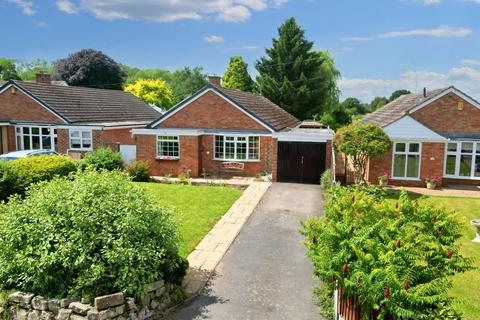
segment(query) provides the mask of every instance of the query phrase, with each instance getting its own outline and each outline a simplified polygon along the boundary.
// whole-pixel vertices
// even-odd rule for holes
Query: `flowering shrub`
[[[439,184],[441,181],[441,177],[437,176],[430,176],[425,179],[426,184],[427,183],[432,183]]]
[[[146,161],[137,160],[132,162],[125,168],[125,172],[131,177],[133,181],[142,182],[147,182],[150,180],[150,176],[148,163],[144,162]]]
[[[192,170],[189,168],[182,168],[178,173],[178,178],[180,182],[188,182],[191,178],[191,174]]]
[[[322,280],[332,293],[337,282],[343,289],[344,296],[355,296],[358,300],[358,307],[364,318],[376,315],[380,319],[431,319],[431,314],[439,314],[438,310],[451,309],[452,300],[446,293],[451,284],[450,276],[458,272],[462,272],[471,268],[472,260],[462,257],[455,242],[460,238],[462,225],[456,214],[445,210],[422,205],[409,199],[406,192],[402,192],[400,199],[395,207],[387,204],[385,200],[369,194],[359,189],[336,187],[329,193],[324,218],[308,220],[304,225],[303,233],[309,257],[313,263],[316,276]]]
[[[387,172],[385,172],[379,176],[378,179],[380,181],[385,182],[383,181],[388,181],[390,178],[390,174]]]

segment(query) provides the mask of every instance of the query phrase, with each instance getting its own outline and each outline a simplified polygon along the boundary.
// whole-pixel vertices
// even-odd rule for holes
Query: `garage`
[[[333,131],[327,128],[322,128],[302,125],[284,132],[276,133],[277,143],[277,181],[282,182],[289,182],[315,184],[319,184],[321,175],[328,168],[332,167],[331,158],[331,142],[333,135]]]

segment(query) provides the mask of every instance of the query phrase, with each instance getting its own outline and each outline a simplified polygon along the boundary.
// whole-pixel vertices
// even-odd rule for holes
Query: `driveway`
[[[217,267],[215,274],[201,295],[169,317],[170,320],[199,319],[228,320],[245,319],[290,319],[320,319],[318,308],[312,300],[312,291],[315,284],[311,265],[305,254],[305,249],[301,243],[302,237],[298,232],[300,228],[300,221],[312,215],[317,216],[322,213],[322,194],[319,185],[273,183],[230,248]]]

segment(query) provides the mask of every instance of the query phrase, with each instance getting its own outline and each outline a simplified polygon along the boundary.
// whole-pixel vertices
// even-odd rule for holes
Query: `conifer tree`
[[[222,86],[226,88],[236,89],[244,91],[251,92],[254,90],[255,84],[248,72],[248,64],[244,62],[241,56],[235,56],[230,58],[230,62],[226,71],[222,79]]]

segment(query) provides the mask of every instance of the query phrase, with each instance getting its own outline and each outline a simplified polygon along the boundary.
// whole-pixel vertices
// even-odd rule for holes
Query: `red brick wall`
[[[136,144],[135,138],[132,137],[131,132],[132,128],[124,128],[120,129],[114,129],[104,130],[103,133],[103,143],[109,145],[121,144],[124,145],[132,145]]]
[[[234,106],[213,92],[208,92],[158,125],[158,127],[171,128],[199,128],[241,130],[266,130],[265,127],[254,120]]]
[[[17,90],[16,94],[12,94],[10,89],[9,89],[0,94],[0,120],[14,120],[46,122],[64,123],[61,119],[56,116],[23,93]]]
[[[421,109],[411,114],[411,116],[431,129],[437,132],[467,132],[476,133],[480,132],[480,110],[455,94],[451,93],[440,98]],[[457,107],[459,101],[463,102],[464,106],[463,110],[458,110]]]
[[[121,129],[121,131],[113,130],[111,131],[115,131],[120,139],[115,139],[116,135],[111,133],[106,139],[105,134],[108,131],[98,130],[92,130],[93,146],[94,150],[101,147],[110,147],[113,151],[118,151],[118,146],[116,142],[118,140],[123,144],[124,139],[122,139],[122,136],[125,136],[125,132],[131,129]],[[69,133],[69,129],[57,129],[57,138],[56,151],[62,154],[67,154],[70,147]],[[76,151],[75,152],[85,153],[88,151]],[[135,142],[131,142],[127,144],[135,144]]]

